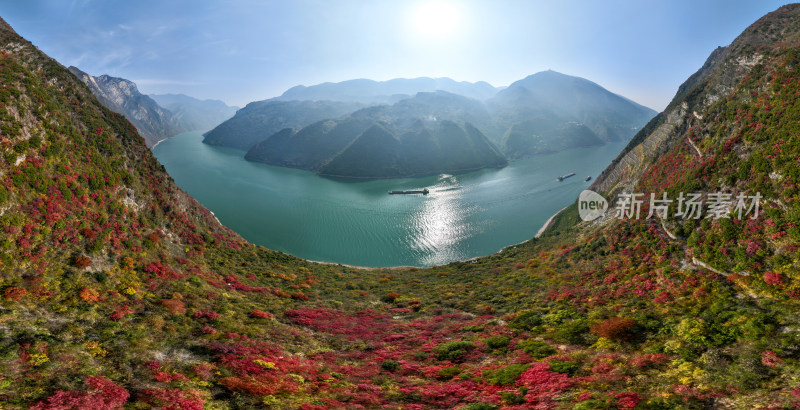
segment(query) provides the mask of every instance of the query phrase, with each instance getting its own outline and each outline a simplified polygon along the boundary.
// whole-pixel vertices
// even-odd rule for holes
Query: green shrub
[[[382,362],[381,367],[384,370],[392,372],[396,370],[400,367],[400,363],[394,360],[386,360]]]
[[[572,410],[592,410],[611,409],[613,408],[610,404],[604,401],[600,400],[591,399],[575,404]]]
[[[29,143],[27,140],[23,140],[14,145],[13,149],[16,153],[20,154],[26,151],[29,147]]]
[[[495,410],[499,409],[499,406],[493,404],[485,403],[471,403],[464,407],[465,410]]]
[[[518,405],[526,403],[525,395],[527,392],[527,388],[520,388],[520,394],[517,394],[512,391],[505,391],[499,392],[499,394],[505,403],[509,405]]]
[[[569,322],[562,323],[556,331],[553,337],[559,342],[571,344],[587,344],[586,335],[589,330],[589,326],[585,319],[576,319]]]
[[[551,370],[560,373],[566,374],[571,376],[579,369],[580,365],[577,363],[569,361],[553,360],[549,361],[551,368]]]
[[[487,339],[486,342],[487,346],[492,349],[497,349],[505,347],[509,345],[511,338],[505,335],[500,335],[498,336],[494,336]]]
[[[538,340],[529,339],[518,343],[517,348],[521,349],[527,354],[534,358],[539,359],[549,356],[557,352],[556,350],[546,343]]]
[[[460,368],[457,366],[451,366],[441,369],[437,374],[437,379],[442,380],[450,380],[456,376],[460,373]]]
[[[484,376],[487,382],[493,385],[507,385],[512,383],[518,379],[522,373],[528,370],[529,364],[516,363],[518,364],[511,364],[501,368],[491,371],[485,371]]]
[[[434,349],[437,355],[437,360],[449,360],[454,362],[462,360],[468,351],[472,350],[475,347],[473,343],[466,341],[450,341],[441,344]]]
[[[508,326],[511,328],[526,331],[530,331],[536,326],[540,325],[542,322],[540,315],[540,313],[532,311],[525,311],[517,314],[515,318],[508,323]]]

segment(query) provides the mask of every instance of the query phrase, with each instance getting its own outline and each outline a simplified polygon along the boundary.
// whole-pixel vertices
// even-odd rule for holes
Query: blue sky
[[[199,98],[220,99],[234,106],[273,97],[293,86],[360,78],[383,80],[400,77],[446,77],[466,81],[486,81],[499,87],[546,69],[587,78],[611,90],[660,111],[668,104],[681,82],[699,68],[715,47],[729,44],[748,25],[786,1],[667,0],[663,1],[576,0],[572,1],[472,0],[116,0],[0,0],[0,15],[22,35],[65,66],[74,65],[93,75],[108,74],[133,80],[144,93],[183,93]]]

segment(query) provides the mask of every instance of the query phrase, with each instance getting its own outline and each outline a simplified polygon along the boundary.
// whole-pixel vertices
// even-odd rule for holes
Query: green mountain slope
[[[488,108],[497,121],[506,130],[503,140],[504,153],[511,159],[527,157],[538,153],[553,151],[555,147],[576,144],[582,146],[630,139],[649,120],[655,115],[654,111],[613,93],[586,79],[565,75],[551,70],[534,74],[512,84],[487,102]],[[574,124],[579,124],[595,135],[588,135],[587,130],[576,130]]]
[[[420,120],[415,130],[398,136],[379,125],[374,125],[362,133],[344,150],[321,167],[319,171],[320,175],[354,177],[370,177],[377,178],[463,172],[488,167],[503,167],[508,163],[495,147],[474,127],[468,123],[460,126],[453,122],[444,120],[427,126]]]
[[[230,119],[224,122],[205,134],[203,142],[211,145],[231,147],[243,150],[248,150],[260,141],[285,128],[291,128],[298,129],[321,120],[341,117],[362,107],[359,103],[328,101],[279,101],[265,100],[251,103],[241,109]]]

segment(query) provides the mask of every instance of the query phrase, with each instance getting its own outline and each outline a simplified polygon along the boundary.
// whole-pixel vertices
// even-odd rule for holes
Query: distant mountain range
[[[207,131],[234,116],[239,107],[233,106],[229,106],[222,101],[218,100],[201,100],[182,94],[162,94],[160,95],[152,94],[148,95],[161,106],[172,112],[181,127],[187,130],[200,130]]]
[[[238,108],[228,106],[220,100],[201,100],[181,94],[147,95],[140,93],[137,86],[133,81],[108,75],[92,76],[72,65],[68,70],[87,85],[95,97],[107,108],[124,116],[134,125],[149,147],[164,139],[172,137],[180,133],[193,130],[208,130],[213,128],[234,115]]]
[[[435,78],[421,77],[412,79],[399,78],[386,81],[377,81],[366,79],[357,79],[334,83],[328,82],[308,87],[300,85],[289,89],[280,96],[273,99],[284,101],[293,100],[330,101],[345,101],[366,104],[393,103],[421,92],[444,91],[480,100],[484,100],[495,95],[500,89],[482,81],[473,83],[463,81],[458,82],[449,78]]]
[[[232,118],[206,134],[204,143],[247,150],[247,160],[306,169],[325,174],[359,177],[384,177],[414,175],[503,165],[495,158],[498,153],[510,160],[577,147],[594,146],[630,138],[655,115],[655,111],[615,94],[588,80],[545,70],[501,89],[484,82],[457,82],[448,78],[398,79],[380,82],[362,79],[291,88],[279,97],[249,104]],[[466,144],[476,150],[438,152],[444,133],[454,140],[465,141],[476,133],[481,144]],[[374,151],[367,150],[362,134],[368,131],[367,138],[376,141],[382,136],[390,135],[383,145],[373,143]],[[410,135],[425,139],[416,141],[432,151],[414,150],[405,142]],[[373,158],[390,158],[393,165],[377,164]],[[400,162],[414,169],[401,170]],[[354,163],[344,167],[343,157]],[[390,155],[388,149],[402,150]],[[457,152],[464,157],[455,158]]]

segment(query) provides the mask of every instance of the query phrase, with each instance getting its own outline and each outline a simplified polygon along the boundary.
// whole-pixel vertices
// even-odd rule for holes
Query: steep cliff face
[[[68,69],[89,87],[92,92],[102,104],[113,111],[124,115],[137,129],[140,134],[145,140],[147,145],[151,147],[160,141],[178,134],[186,130],[179,122],[173,113],[161,107],[151,98],[140,93],[135,83],[125,79],[105,75],[97,76],[92,76],[73,66]]]
[[[793,46],[800,36],[800,6],[790,5],[764,16],[749,27],[728,46],[715,49],[701,68],[680,86],[674,98],[665,111],[654,118],[637,134],[626,148],[596,180],[592,186],[593,190],[615,194],[625,190],[629,192],[641,178],[644,172],[676,144],[689,144],[689,128],[699,122],[713,120],[704,117],[702,113],[714,104],[730,95],[755,66],[760,65],[766,53],[776,48]]]

